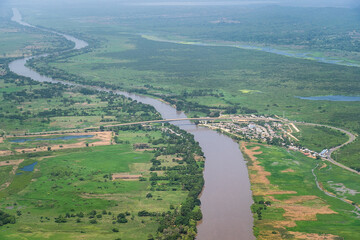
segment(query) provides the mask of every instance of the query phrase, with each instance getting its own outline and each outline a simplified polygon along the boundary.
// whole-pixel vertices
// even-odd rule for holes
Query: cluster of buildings
[[[302,152],[304,155],[315,158],[317,157],[328,158],[329,149],[325,149],[319,153],[304,147],[299,146],[295,143],[299,140],[292,135],[292,129],[286,121],[281,121],[278,119],[262,116],[250,115],[252,116],[234,116],[233,121],[225,121],[217,122],[201,121],[200,124],[215,130],[219,130],[240,138],[252,140],[256,140],[264,142],[272,142],[282,146],[286,147],[291,150],[298,151]]]
[[[205,126],[214,129],[218,129],[225,132],[244,138],[249,139],[255,139],[265,141],[271,140],[274,138],[278,138],[283,139],[286,132],[283,127],[284,125],[283,123],[276,121],[272,118],[261,117],[257,117],[255,122],[255,116],[251,117],[242,117],[238,119],[234,118],[232,121],[212,122],[202,121],[201,123]]]

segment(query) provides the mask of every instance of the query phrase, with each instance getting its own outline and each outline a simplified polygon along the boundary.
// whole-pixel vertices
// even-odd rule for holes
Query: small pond
[[[20,168],[19,170],[28,172],[32,172],[37,164],[39,162],[35,162],[31,164],[23,167],[24,168]],[[23,173],[21,172],[17,173],[16,174],[16,175],[20,175]]]
[[[95,135],[73,135],[69,136],[65,136],[50,138],[25,138],[10,140],[10,142],[21,143],[25,142],[38,141],[45,141],[62,140],[67,140],[83,138],[90,138],[94,136]]]
[[[321,96],[303,97],[296,97],[298,98],[306,100],[314,100],[331,101],[360,101],[360,96],[352,96],[334,95],[331,95],[327,96]]]

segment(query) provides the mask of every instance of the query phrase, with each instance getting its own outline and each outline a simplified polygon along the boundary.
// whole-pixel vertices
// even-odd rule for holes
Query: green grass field
[[[111,175],[116,173],[139,174],[146,178],[150,177],[151,158],[155,155],[150,152],[141,152],[133,150],[132,144],[139,141],[145,143],[152,139],[159,139],[162,135],[157,131],[144,132],[128,131],[120,131],[118,138],[128,143],[109,146],[86,148],[75,150],[63,150],[50,153],[50,158],[30,158],[22,163],[19,168],[38,161],[34,172],[17,171],[23,174],[15,175],[9,187],[0,192],[1,209],[9,213],[17,216],[17,223],[13,225],[8,225],[0,233],[0,239],[87,239],[91,238],[102,239],[146,239],[150,233],[155,236],[158,226],[157,217],[138,217],[137,212],[144,210],[151,212],[166,212],[170,210],[170,205],[177,207],[185,200],[188,191],[150,191],[150,185],[150,181],[140,181],[110,180]],[[127,213],[128,223],[117,223],[114,219],[120,213]],[[96,216],[97,224],[90,224],[89,212],[95,210],[100,217]],[[55,223],[54,221],[59,215],[68,216],[65,223]],[[9,168],[1,167],[1,175],[8,174]],[[145,196],[150,192],[154,195],[150,199]],[[84,213],[84,217],[80,217],[80,212]],[[111,230],[116,228],[118,232]]]
[[[323,149],[329,149],[333,147],[338,146],[346,142],[349,138],[344,134],[339,131],[331,129],[325,127],[309,126],[298,124],[296,125],[301,132],[293,132],[293,135],[299,139],[299,143],[303,146],[320,153]]]

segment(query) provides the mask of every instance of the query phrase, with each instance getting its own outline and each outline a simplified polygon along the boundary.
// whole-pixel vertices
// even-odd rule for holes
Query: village
[[[319,153],[310,149],[301,146],[298,139],[291,133],[300,131],[295,125],[295,124],[285,119],[252,115],[248,116],[244,115],[233,116],[232,121],[199,121],[200,126],[208,127],[208,128],[226,133],[236,139],[241,139],[251,141],[256,141],[273,145],[282,146],[294,151],[299,151],[308,157],[317,158],[328,158],[329,150],[325,149]]]

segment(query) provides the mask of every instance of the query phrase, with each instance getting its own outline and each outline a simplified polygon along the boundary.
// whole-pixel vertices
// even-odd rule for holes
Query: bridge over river
[[[103,127],[105,128],[121,126],[126,126],[142,124],[161,123],[167,122],[182,121],[190,120],[191,121],[204,121],[225,120],[230,120],[239,122],[260,121],[282,121],[279,119],[268,118],[254,117],[256,118],[252,117],[251,118],[247,117],[204,117],[200,118],[184,118],[168,119],[154,120],[148,121],[134,122],[117,124],[109,125],[104,125]],[[100,129],[98,128],[100,127],[93,127],[89,128],[86,128],[86,130]]]

